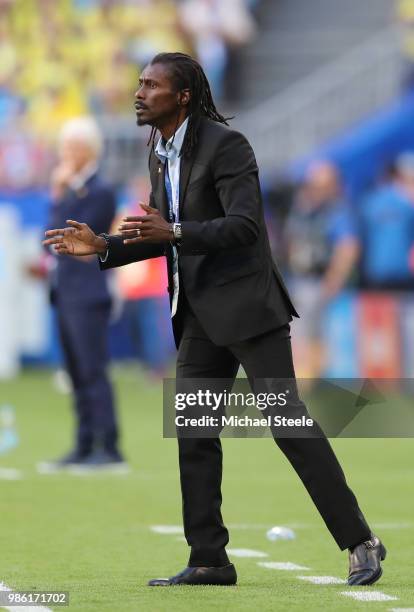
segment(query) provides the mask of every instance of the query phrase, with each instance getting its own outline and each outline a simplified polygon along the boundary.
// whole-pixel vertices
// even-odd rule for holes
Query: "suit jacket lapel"
[[[165,165],[154,155],[152,155],[151,174],[151,181],[155,203],[161,214],[165,219],[169,221],[169,212],[167,196],[165,188]]]
[[[179,216],[181,220],[184,201],[189,180],[191,173],[192,168],[194,161],[194,154],[190,159],[187,157],[181,157],[180,166],[180,175],[179,198]]]

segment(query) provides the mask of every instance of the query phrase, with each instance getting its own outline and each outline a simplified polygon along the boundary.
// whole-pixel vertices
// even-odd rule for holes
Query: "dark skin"
[[[138,126],[149,125],[157,128],[167,142],[187,117],[190,98],[190,91],[186,89],[176,92],[167,67],[161,64],[155,64],[146,66],[141,75],[135,97],[135,107]],[[80,223],[74,220],[67,220],[68,228],[48,230],[43,244],[54,248],[57,253],[81,256],[96,254],[104,254],[106,250],[106,242],[102,237],[98,236],[84,223]],[[140,206],[146,214],[142,216],[129,216],[124,218],[119,228],[120,233],[124,238],[124,244],[130,244],[143,242],[150,243],[166,243],[173,240],[172,224],[168,223],[160,214],[158,210],[140,202]]]

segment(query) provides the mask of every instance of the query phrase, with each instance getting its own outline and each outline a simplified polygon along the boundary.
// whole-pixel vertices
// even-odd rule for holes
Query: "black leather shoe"
[[[349,569],[348,584],[353,586],[370,585],[376,582],[382,576],[382,570],[380,561],[384,560],[386,556],[386,549],[378,537],[372,534],[371,539],[356,546],[353,550],[349,552]]]
[[[147,586],[166,586],[189,585],[235,585],[237,581],[237,574],[233,563],[222,567],[187,567],[181,572],[170,578],[161,578],[150,580]]]

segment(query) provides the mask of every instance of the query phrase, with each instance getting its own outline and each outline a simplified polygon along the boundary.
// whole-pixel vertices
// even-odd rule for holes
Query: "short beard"
[[[136,118],[136,123],[140,128],[140,126],[149,125],[149,123],[147,121],[143,120],[138,116]]]

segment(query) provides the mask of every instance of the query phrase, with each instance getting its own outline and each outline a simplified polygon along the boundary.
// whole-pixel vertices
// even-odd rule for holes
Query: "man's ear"
[[[178,105],[181,106],[187,106],[189,103],[191,95],[190,94],[190,90],[188,89],[184,89],[179,92],[178,97]]]

